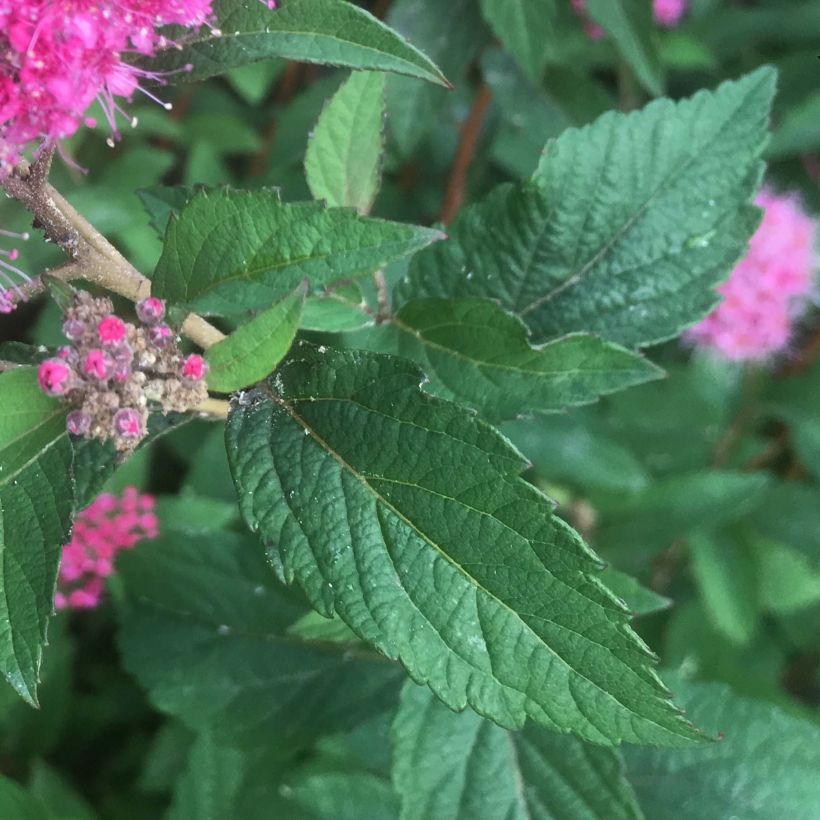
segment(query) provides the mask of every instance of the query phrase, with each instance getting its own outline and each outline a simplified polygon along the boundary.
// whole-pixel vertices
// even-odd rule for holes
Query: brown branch
[[[47,181],[54,149],[44,152],[30,165],[20,165],[12,174],[0,179],[0,185],[9,196],[19,201],[34,217],[34,227],[41,229],[47,237],[64,251],[71,261],[51,273],[63,279],[83,279],[137,302],[151,293],[151,282],[123,257],[116,248],[62,197]],[[224,338],[224,334],[200,317],[191,313],[183,323],[182,330],[192,341],[206,349]]]
[[[478,141],[486,112],[492,99],[492,94],[488,85],[482,84],[475,96],[472,107],[467,118],[462,126],[460,140],[447,186],[440,220],[447,226],[452,222],[463,204],[468,173],[476,152]]]

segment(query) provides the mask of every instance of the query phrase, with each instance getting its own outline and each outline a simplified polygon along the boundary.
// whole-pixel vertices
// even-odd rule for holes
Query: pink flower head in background
[[[654,21],[660,26],[666,28],[674,28],[679,24],[688,7],[689,0],[652,0],[652,6]],[[570,0],[573,10],[584,22],[585,31],[588,37],[593,40],[601,40],[605,35],[604,29],[590,19],[586,7],[586,0]]]
[[[31,279],[15,263],[19,255],[18,248],[5,249],[0,247],[0,314],[9,314],[16,308],[18,303],[26,299],[26,292],[21,288],[21,284],[31,284]],[[25,241],[30,237],[27,233],[18,233],[0,229],[0,238]],[[0,84],[2,84],[2,77],[0,73]],[[0,169],[3,161],[0,157]],[[0,153],[3,148],[0,144]]]
[[[783,350],[789,342],[792,326],[812,288],[815,259],[814,247],[816,224],[803,210],[795,196],[776,194],[764,189],[757,195],[756,204],[764,209],[764,218],[751,241],[748,253],[735,268],[730,277],[717,291],[724,297],[722,303],[700,323],[687,332],[685,337],[700,347],[711,349],[726,359],[737,361],[760,361]]]
[[[0,4],[0,173],[8,173],[27,147],[41,143],[54,143],[71,136],[83,123],[92,127],[96,123],[84,114],[95,99],[99,102],[115,139],[119,135],[115,115],[124,113],[116,98],[130,99],[137,90],[156,100],[141,84],[144,80],[163,82],[162,77],[123,60],[123,55],[153,56],[156,52],[173,45],[160,31],[171,24],[195,30],[206,23],[211,13],[211,0],[19,0]]]
[[[102,600],[105,579],[113,573],[116,555],[122,550],[133,548],[139,541],[156,537],[158,533],[158,520],[154,510],[154,497],[142,494],[134,487],[128,487],[119,498],[111,494],[102,494],[78,516],[74,523],[71,541],[63,547],[62,557],[54,603],[56,610],[96,608]]]

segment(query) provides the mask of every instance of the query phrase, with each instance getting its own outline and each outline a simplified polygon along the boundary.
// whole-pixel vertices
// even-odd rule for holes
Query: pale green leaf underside
[[[206,357],[210,367],[207,379],[209,389],[220,392],[229,393],[255,383],[273,371],[290,348],[299,326],[306,290],[304,284],[294,292],[236,329],[228,337],[207,350]]]
[[[638,354],[590,335],[573,334],[537,347],[529,345],[526,325],[490,300],[468,299],[455,300],[417,300],[404,305],[390,322],[360,335],[354,341],[372,349],[403,355],[419,363],[431,380],[431,391],[443,397],[461,401],[475,407],[490,420],[508,419],[532,412],[551,412],[595,401],[597,397],[663,376],[663,372]]]
[[[268,9],[265,3],[242,0],[216,0],[213,10],[221,32],[220,36],[214,36],[208,27],[203,27],[198,34],[182,39],[182,49],[170,49],[151,61],[151,70],[169,71],[191,65],[194,69],[181,75],[182,80],[191,80],[216,75],[235,67],[273,57],[353,68],[397,72],[446,86],[448,82],[430,59],[373,16],[345,0],[288,0],[275,11]]]
[[[385,75],[378,72],[354,72],[326,105],[310,138],[305,159],[307,181],[314,198],[325,201],[329,206],[346,206],[355,208],[361,213],[368,213],[379,190],[384,143],[385,89]]]
[[[334,351],[301,343],[267,383],[233,404],[225,440],[242,511],[250,527],[259,531],[281,576],[302,586],[315,607],[325,615],[337,614],[357,635],[403,663],[415,680],[426,683],[452,709],[467,705],[505,726],[520,727],[528,716],[547,727],[601,742],[687,743],[699,736],[666,700],[666,692],[651,669],[652,655],[629,628],[627,612],[594,576],[600,564],[578,535],[552,513],[549,501],[519,476],[524,460],[499,433],[462,408],[420,392],[421,371],[402,359],[356,351]]]
[[[162,255],[153,276],[153,294],[207,313],[235,312],[264,307],[291,292],[306,277],[313,286],[326,285],[353,277],[366,275],[394,260],[413,253],[444,235],[431,229],[362,217],[350,208],[326,208],[320,203],[282,203],[275,191],[235,192],[222,189],[195,195],[168,227]]]
[[[772,704],[737,697],[723,684],[693,683],[676,674],[670,678],[690,717],[709,731],[724,734],[720,742],[695,750],[659,750],[631,748],[625,750],[628,774],[647,817],[656,820],[721,820],[734,817],[750,820],[770,820],[782,817],[791,820],[815,820],[820,799],[820,728],[809,719],[800,719]]]
[[[30,703],[36,703],[36,692],[48,617],[52,611],[60,549],[68,537],[73,498],[70,478],[71,450],[65,429],[64,410],[59,403],[43,395],[37,386],[36,369],[21,368],[0,374],[0,671],[19,694]]]
[[[631,348],[672,338],[706,314],[718,300],[713,288],[727,276],[758,222],[758,211],[749,204],[758,182],[776,73],[765,67],[741,79],[677,103],[661,99],[630,115],[609,112],[582,130],[570,129],[548,144],[533,181],[518,187],[507,185],[495,189],[485,200],[465,210],[445,243],[414,258],[408,279],[397,288],[400,301],[423,297],[481,296],[493,298],[525,320],[537,342],[572,332],[592,332]]]
[[[393,724],[393,781],[402,801],[401,820],[604,820],[640,820],[642,816],[630,785],[626,782],[623,762],[616,750],[591,746],[577,739],[556,734],[531,724],[519,732],[510,732],[482,719],[470,709],[458,714],[448,710],[425,689],[408,681],[403,689],[399,709]]]

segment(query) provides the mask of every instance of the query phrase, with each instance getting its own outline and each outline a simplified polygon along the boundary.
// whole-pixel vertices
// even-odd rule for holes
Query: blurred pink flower
[[[678,25],[687,9],[689,0],[652,0],[652,6],[654,19],[657,24],[665,28],[672,28]],[[605,35],[604,29],[592,21],[587,14],[586,5],[586,0],[570,0],[573,10],[584,22],[585,31],[588,37],[593,40],[602,39]]]
[[[158,535],[158,520],[154,510],[154,497],[142,494],[135,487],[127,487],[120,498],[110,494],[102,494],[75,519],[71,540],[63,549],[54,604],[56,609],[90,609],[100,605],[104,591],[104,579],[113,573],[116,556],[121,550],[133,548],[139,541],[154,538]]]
[[[724,297],[722,303],[701,322],[686,333],[684,337],[701,347],[712,349],[726,359],[738,361],[762,360],[784,349],[789,342],[792,325],[812,287],[815,262],[814,247],[816,224],[803,210],[794,196],[776,194],[764,189],[756,198],[756,204],[764,209],[764,218],[751,241],[748,253],[735,268],[730,277],[717,291]]]

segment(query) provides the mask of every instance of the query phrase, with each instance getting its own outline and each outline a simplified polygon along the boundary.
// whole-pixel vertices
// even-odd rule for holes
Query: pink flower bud
[[[96,348],[90,350],[85,356],[82,361],[81,370],[84,375],[90,378],[102,381],[109,379],[114,374],[115,364],[113,358],[105,351]]]
[[[62,326],[63,333],[68,340],[73,341],[77,341],[81,339],[86,330],[86,325],[81,321],[68,319]]]
[[[161,348],[166,347],[173,337],[174,334],[171,328],[164,324],[158,324],[148,328],[148,335],[149,339],[156,347]]]
[[[101,343],[107,346],[117,345],[125,340],[127,333],[127,329],[125,323],[118,317],[110,315],[100,321],[97,327],[97,331],[98,337]]]
[[[197,354],[191,354],[184,360],[182,368],[182,375],[184,379],[195,382],[201,381],[207,375],[209,368],[208,364],[203,357]]]
[[[10,314],[15,310],[17,306],[14,292],[10,290],[0,290],[0,314]]]
[[[80,410],[74,410],[69,413],[66,418],[66,425],[69,433],[76,436],[82,436],[89,431],[91,423],[91,419],[88,414]]]
[[[40,364],[38,370],[38,383],[43,392],[51,396],[62,396],[71,389],[74,379],[72,369],[61,359],[48,359]]]
[[[152,325],[158,323],[165,317],[165,304],[163,300],[157,297],[149,297],[137,303],[136,308],[136,312],[139,319],[143,324]]]
[[[115,363],[114,378],[117,382],[123,383],[127,382],[132,372],[130,359],[126,361],[119,361]]]
[[[113,424],[115,433],[121,438],[127,440],[133,440],[141,438],[143,434],[143,425],[141,416],[139,412],[132,408],[122,408],[114,415]]]

